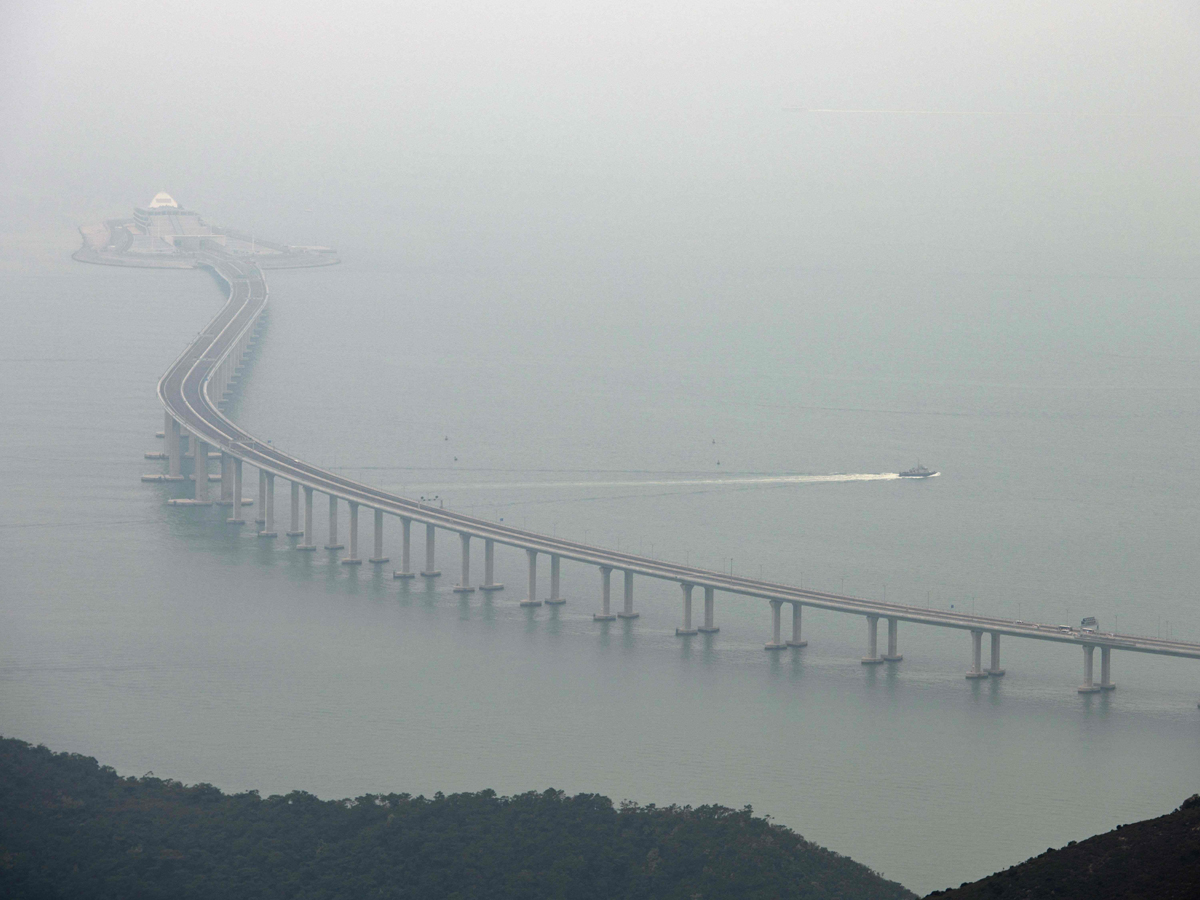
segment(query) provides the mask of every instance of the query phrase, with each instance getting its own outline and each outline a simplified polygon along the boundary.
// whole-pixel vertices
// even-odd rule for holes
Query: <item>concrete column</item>
[[[220,496],[219,505],[226,506],[232,504],[232,459],[229,454],[222,451],[220,457]]]
[[[414,577],[411,567],[411,519],[401,516],[402,532],[402,546],[401,569],[393,572],[393,577],[397,579],[408,579]]]
[[[181,430],[178,422],[173,419],[169,414],[164,413],[165,417],[164,431],[166,451],[168,458],[168,479],[173,480],[182,480],[181,469],[182,454],[181,449]]]
[[[560,568],[561,558],[556,554],[551,554],[550,577],[550,598],[545,602],[549,605],[562,605],[567,601],[561,597],[560,582]]]
[[[260,468],[258,471],[258,515],[255,519],[256,524],[264,525],[266,521],[267,491],[267,473]]]
[[[883,658],[878,655],[878,644],[877,640],[879,615],[867,615],[868,637],[868,655],[862,659],[862,664],[878,664],[883,662]]]
[[[231,524],[244,524],[245,520],[241,518],[243,481],[243,461],[239,458],[233,458],[232,463],[233,476],[232,481],[232,516],[226,520]]]
[[[526,599],[521,601],[520,605],[523,607],[536,607],[541,605],[541,601],[536,598],[537,588],[537,574],[536,570],[537,556],[537,551],[531,549],[526,551],[528,558],[528,572],[529,592]]]
[[[426,554],[425,568],[420,574],[424,577],[428,578],[440,576],[440,571],[435,568],[435,526],[432,524],[426,524],[426,540],[425,544]]]
[[[460,533],[461,551],[461,579],[459,584],[453,587],[454,593],[467,593],[474,592],[474,587],[470,586],[470,544],[471,536],[466,532]]]
[[[898,653],[898,620],[892,617],[888,617],[887,621],[888,627],[888,646],[887,653],[882,658],[887,661],[894,662],[902,661],[903,656]]]
[[[276,537],[274,507],[275,501],[274,474],[260,471],[260,474],[263,478],[263,491],[265,498],[263,528],[259,533],[259,537]]]
[[[369,561],[374,564],[380,564],[388,562],[388,557],[383,555],[383,538],[384,516],[383,510],[378,509],[374,509],[374,537],[373,554]]]
[[[969,679],[980,679],[989,677],[987,671],[982,669],[981,660],[981,646],[983,631],[971,630],[972,644],[972,669],[965,675]]]
[[[358,517],[359,503],[352,501],[348,501],[349,509],[349,553],[347,557],[342,559],[341,563],[345,565],[361,565],[361,559],[358,554]]]
[[[210,503],[208,472],[208,446],[206,442],[197,438],[192,440],[194,447],[194,480],[195,484],[194,491],[194,498],[197,503]]]
[[[694,635],[698,633],[697,629],[692,627],[692,597],[693,585],[684,581],[681,585],[683,600],[683,618],[682,627],[676,629],[676,635],[681,636]]]
[[[300,484],[292,481],[290,489],[290,527],[286,534],[289,536],[299,536],[305,533],[300,527]]]
[[[296,549],[306,551],[315,551],[316,547],[313,526],[313,488],[304,485],[304,526],[302,542]]]
[[[1000,665],[1000,634],[993,631],[990,635],[990,664],[987,671],[989,676],[994,677],[1004,676],[1005,671]]]
[[[323,547],[328,550],[334,550],[343,549],[344,545],[338,541],[338,528],[337,524],[338,510],[338,501],[337,497],[331,494],[329,497],[329,515],[328,519],[329,537],[328,541]]]
[[[600,614],[594,614],[593,619],[596,621],[610,621],[616,618],[611,612],[610,600],[611,594],[611,567],[605,566],[600,566],[599,569],[601,575],[602,589],[602,609]]]
[[[1084,664],[1084,682],[1077,690],[1081,693],[1094,693],[1100,691],[1100,686],[1094,684],[1093,675],[1093,657],[1094,645],[1088,644],[1083,644]]]
[[[1110,691],[1115,690],[1116,685],[1111,680],[1111,670],[1110,665],[1111,647],[1102,645],[1101,648],[1101,681],[1100,688],[1104,691]]]
[[[633,590],[634,574],[627,569],[624,573],[624,598],[623,609],[618,613],[618,617],[624,619],[633,619],[639,617],[639,613],[634,612],[633,607]]]
[[[792,638],[787,642],[788,646],[797,648],[807,646],[807,641],[802,639],[801,624],[802,604],[796,602],[792,604]]]
[[[485,570],[484,583],[480,588],[481,591],[491,592],[503,589],[503,584],[495,582],[494,575],[494,558],[495,548],[493,539],[485,539],[484,550],[485,548]]]
[[[720,629],[714,625],[714,595],[715,589],[711,587],[705,587],[704,592],[704,625],[699,627],[698,631],[702,633],[717,633]]]
[[[769,601],[771,607],[772,619],[772,638],[764,647],[768,650],[779,650],[784,649],[787,645],[781,639],[781,611],[782,601],[775,599]]]

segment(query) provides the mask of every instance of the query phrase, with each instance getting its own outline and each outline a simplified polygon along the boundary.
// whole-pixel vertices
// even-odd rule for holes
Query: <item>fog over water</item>
[[[1077,648],[1005,639],[1006,678],[968,684],[966,634],[902,625],[899,665],[865,668],[862,619],[806,610],[807,648],[767,655],[767,604],[718,594],[717,635],[678,639],[679,588],[638,580],[637,622],[592,623],[600,586],[595,570],[564,563],[565,608],[524,610],[524,554],[499,552],[500,594],[456,596],[457,542],[439,537],[440,581],[408,585],[369,565],[359,569],[224,525],[225,510],[165,507],[182,488],[138,483],[162,420],[154,382],[223,301],[209,274],[88,267],[71,261],[79,225],[127,214],[162,189],[209,219],[282,241],[336,245],[341,267],[270,273],[270,323],[235,415],[249,430],[311,462],[467,513],[590,542],[821,589],[1059,624],[1096,614],[1104,628],[1197,640],[1200,209],[1200,17],[1193,4],[835,4],[351,5],[320,12],[284,4],[179,6],[113,2],[0,7],[0,467],[0,733],[96,756],[119,769],[266,793],[564,789],[655,802],[745,804],[920,891],[958,884],[1122,822],[1164,813],[1198,788],[1200,668],[1192,662],[1114,653],[1115,694],[1081,698]],[[943,474],[918,483],[886,477],[921,460]],[[389,520],[387,551],[397,559],[399,524]]]

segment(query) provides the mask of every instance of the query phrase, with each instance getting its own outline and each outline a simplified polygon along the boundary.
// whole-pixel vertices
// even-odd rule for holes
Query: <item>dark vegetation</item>
[[[189,786],[155,777],[123,778],[94,759],[0,738],[0,898],[375,898],[681,898],[910,898],[913,894],[847,858],[811,844],[788,829],[752,815],[750,809],[619,806],[599,795],[567,796],[554,790],[503,798],[490,791],[425,798],[403,794],[367,795],[354,800],[324,801],[304,792],[261,799],[256,792],[229,795],[208,784]]]
[[[1017,866],[974,883],[929,895],[944,900],[1077,900],[1195,900],[1200,897],[1200,795],[1193,796],[1172,814],[1120,827],[1115,830],[1056,850],[1052,849]]]

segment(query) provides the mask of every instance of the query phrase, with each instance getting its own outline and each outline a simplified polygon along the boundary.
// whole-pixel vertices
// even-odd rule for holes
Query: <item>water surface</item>
[[[807,649],[767,654],[768,605],[718,595],[718,635],[678,639],[679,588],[638,580],[636,622],[593,623],[600,582],[596,570],[564,564],[565,607],[523,610],[525,554],[498,552],[501,594],[456,596],[457,542],[440,535],[438,581],[394,582],[390,566],[344,567],[329,553],[303,554],[224,523],[225,510],[165,507],[181,487],[138,483],[162,420],[153,389],[160,372],[223,302],[207,274],[108,269],[71,263],[64,246],[10,258],[0,277],[6,326],[0,334],[0,454],[6,478],[0,496],[0,717],[3,733],[94,756],[118,769],[272,793],[303,787],[327,798],[371,791],[529,790],[550,786],[648,802],[745,804],[922,892],[977,878],[1053,846],[1172,808],[1197,788],[1200,668],[1186,661],[1114,654],[1114,695],[1077,696],[1083,665],[1075,648],[1006,640],[1004,680],[966,682],[970,638],[959,632],[901,626],[901,664],[866,668],[861,618],[806,611]],[[823,589],[1055,623],[1097,615],[1105,628],[1197,639],[1197,333],[1186,280],[833,271],[538,274],[407,267],[350,255],[336,269],[272,273],[269,328],[236,415],[251,431],[313,462],[459,510],[573,538]],[[856,477],[896,472],[920,460],[943,473],[925,482]],[[389,519],[387,551],[398,558],[398,523]]]

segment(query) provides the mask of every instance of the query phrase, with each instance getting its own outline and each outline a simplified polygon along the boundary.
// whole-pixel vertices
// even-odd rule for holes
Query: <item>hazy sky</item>
[[[3,233],[71,231],[79,219],[120,214],[164,189],[220,222],[262,228],[285,240],[332,241],[352,256],[523,267],[639,265],[862,266],[981,270],[1200,271],[1200,7],[1186,2],[605,3],[159,3],[107,2],[0,4],[0,204]],[[978,116],[795,112],[789,108],[1009,112]]]

